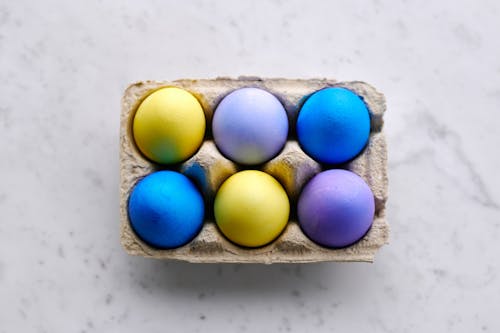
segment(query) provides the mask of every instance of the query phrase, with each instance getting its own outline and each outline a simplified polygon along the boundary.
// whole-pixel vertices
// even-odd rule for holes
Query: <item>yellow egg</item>
[[[133,133],[135,141],[140,151],[148,158],[158,163],[167,164],[177,163],[186,160],[194,154],[202,143],[205,131],[205,116],[202,107],[197,99],[190,93],[182,89],[173,87],[168,87],[157,90],[144,99],[138,108],[133,121]]]
[[[255,247],[262,246],[274,240],[284,229],[288,221],[290,209],[289,200],[285,191],[278,181],[264,172],[253,170],[247,170],[235,174],[224,182],[217,193],[214,205],[214,210],[216,222],[222,233],[230,240],[237,244],[248,247]]]

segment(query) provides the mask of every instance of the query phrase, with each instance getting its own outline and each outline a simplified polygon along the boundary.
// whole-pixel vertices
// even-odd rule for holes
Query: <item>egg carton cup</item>
[[[134,83],[126,89],[122,101],[120,140],[120,177],[121,244],[129,254],[152,258],[178,260],[196,263],[301,263],[326,261],[349,262],[372,262],[378,249],[388,242],[389,227],[386,221],[385,208],[387,197],[387,149],[383,129],[383,117],[386,107],[384,96],[368,84],[359,81],[339,82],[329,79],[265,79],[254,77],[241,77],[236,79],[228,78],[206,79],[184,79],[173,81],[147,81]],[[368,144],[358,156],[349,162],[335,167],[352,171],[362,177],[370,187],[375,197],[375,213],[372,227],[360,241],[348,247],[337,249],[324,248],[310,240],[302,231],[296,219],[296,203],[303,187],[315,174],[333,167],[318,163],[302,151],[295,136],[295,123],[302,104],[313,92],[327,87],[344,87],[354,92],[362,98],[370,111],[371,129]],[[129,221],[127,208],[129,196],[134,186],[140,179],[153,172],[165,169],[179,171],[195,182],[204,196],[206,208],[204,224],[199,234],[185,246],[173,249],[161,249],[155,248],[142,241],[134,232]],[[225,157],[218,151],[210,131],[213,114],[219,102],[232,91],[243,87],[254,87],[263,89],[275,95],[283,104],[288,115],[290,131],[287,142],[280,154],[268,162],[253,168],[236,164]],[[282,184],[290,199],[291,205],[290,219],[281,235],[268,245],[257,248],[244,248],[229,241],[218,229],[213,216],[213,203],[215,194],[224,181],[233,174],[244,169],[257,169],[272,175]],[[197,97],[204,110],[207,122],[207,132],[203,143],[195,155],[181,164],[170,166],[156,164],[143,156],[134,143],[132,125],[135,112],[141,102],[152,92],[162,87],[177,87],[187,90]]]

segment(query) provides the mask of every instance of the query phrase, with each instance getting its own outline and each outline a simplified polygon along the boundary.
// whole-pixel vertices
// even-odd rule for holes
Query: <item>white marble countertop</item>
[[[336,6],[332,1],[184,1],[76,1],[0,1],[0,332],[208,332],[212,331],[283,332],[500,332],[500,260],[500,186],[498,145],[500,141],[500,44],[498,40],[500,5],[499,1],[429,1],[425,2],[353,1]],[[233,76],[242,74],[272,77],[320,77],[368,81],[386,94],[388,105],[385,130],[388,135],[390,191],[387,216],[392,229],[391,243],[380,251],[374,264],[242,265],[198,265],[156,261],[126,256],[119,243],[118,178],[118,137],[120,97],[127,83],[138,80]]]

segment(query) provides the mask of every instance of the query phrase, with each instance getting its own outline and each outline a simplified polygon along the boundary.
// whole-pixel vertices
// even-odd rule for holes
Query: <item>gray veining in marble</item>
[[[499,1],[353,1],[336,4],[332,1],[80,1],[1,1],[0,7],[0,332],[150,332],[169,331],[206,332],[215,331],[270,332],[500,332],[500,260],[500,186],[498,145],[500,141],[500,44],[498,40],[500,5]],[[388,220],[391,225],[391,243],[381,249],[374,264],[244,265],[197,265],[157,261],[128,257],[119,245],[118,177],[118,136],[120,97],[127,84],[136,80],[226,76],[255,75],[270,77],[329,77],[341,80],[365,80],[386,94],[388,105],[385,128],[389,146],[389,185]]]

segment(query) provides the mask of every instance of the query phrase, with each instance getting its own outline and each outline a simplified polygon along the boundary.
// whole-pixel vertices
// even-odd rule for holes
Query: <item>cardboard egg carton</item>
[[[120,142],[120,176],[121,243],[129,254],[160,259],[169,259],[200,263],[298,263],[328,261],[373,261],[376,251],[388,241],[389,229],[385,216],[385,205],[387,198],[387,150],[383,131],[383,117],[386,107],[384,96],[365,82],[338,82],[327,79],[265,79],[250,77],[241,77],[237,79],[225,78],[192,80],[186,79],[169,82],[147,81],[132,84],[125,91],[122,102]],[[308,96],[318,90],[331,86],[344,87],[358,94],[365,102],[370,112],[371,130],[368,145],[355,159],[338,167],[350,170],[362,177],[369,185],[375,197],[375,214],[372,227],[360,241],[346,248],[331,249],[320,246],[308,239],[302,232],[296,219],[296,203],[302,187],[316,174],[331,167],[316,162],[302,151],[295,137],[295,123],[301,106]],[[130,192],[139,179],[151,173],[163,169],[180,171],[195,182],[204,196],[206,208],[205,221],[200,233],[187,245],[174,249],[157,249],[143,242],[132,230],[127,213],[127,205]],[[221,99],[234,90],[243,87],[256,87],[264,89],[275,95],[285,107],[290,123],[288,141],[279,155],[270,161],[254,168],[244,167],[226,159],[217,149],[210,132],[213,113]],[[259,248],[246,248],[238,246],[226,239],[216,226],[213,214],[213,200],[218,189],[227,178],[242,169],[258,169],[272,175],[283,185],[290,199],[291,207],[290,220],[281,235],[274,242]],[[156,164],[144,157],[135,145],[132,133],[133,117],[138,106],[146,96],[156,89],[169,86],[183,88],[197,97],[203,107],[207,122],[207,132],[203,143],[195,155],[180,165],[170,166]]]

